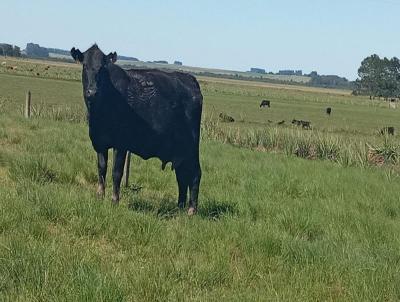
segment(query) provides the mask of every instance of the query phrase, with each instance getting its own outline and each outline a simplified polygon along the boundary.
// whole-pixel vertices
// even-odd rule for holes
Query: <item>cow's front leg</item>
[[[105,151],[97,153],[98,167],[98,181],[97,196],[100,198],[104,198],[105,194],[105,185],[107,169],[108,154],[108,150],[105,150]]]
[[[125,150],[118,149],[114,149],[113,168],[113,188],[112,201],[114,204],[118,204],[120,197],[120,187],[125,161],[127,151]]]

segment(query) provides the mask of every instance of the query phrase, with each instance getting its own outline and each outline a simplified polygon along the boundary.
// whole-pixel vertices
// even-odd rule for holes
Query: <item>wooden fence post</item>
[[[128,151],[126,157],[124,169],[125,183],[125,187],[128,187],[129,185],[129,173],[130,167],[131,153],[132,152]]]
[[[31,93],[29,90],[26,95],[25,110],[25,118],[29,118],[31,114]]]

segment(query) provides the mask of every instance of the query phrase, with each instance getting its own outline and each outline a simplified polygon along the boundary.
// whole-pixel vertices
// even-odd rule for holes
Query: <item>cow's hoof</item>
[[[119,204],[119,198],[114,198],[113,196],[112,201],[112,205],[114,206],[118,206]]]
[[[190,207],[188,210],[188,216],[192,216],[196,214],[197,211],[194,207]]]
[[[98,188],[96,192],[96,195],[98,199],[104,199],[105,195],[105,190],[101,188]]]

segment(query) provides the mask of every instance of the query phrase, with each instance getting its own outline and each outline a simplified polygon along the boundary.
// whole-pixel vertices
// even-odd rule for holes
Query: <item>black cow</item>
[[[301,125],[303,129],[309,129],[307,130],[311,129],[311,122],[309,121],[301,121]]]
[[[283,120],[276,123],[279,125],[283,125],[285,122],[285,120]]]
[[[219,116],[219,117],[222,123],[223,122],[234,122],[235,120],[234,118],[224,113],[220,113]]]
[[[293,119],[292,122],[292,124],[299,126],[302,126],[303,129],[311,129],[311,122],[307,121]]]
[[[260,103],[260,108],[265,107],[271,108],[270,107],[270,101],[268,100],[262,100],[261,105]]]
[[[301,125],[301,121],[299,120],[293,119],[292,122],[292,124],[299,126]]]
[[[380,134],[385,135],[394,135],[394,129],[395,131],[394,127],[390,126],[389,127],[385,127],[380,130]]]
[[[188,215],[196,213],[201,173],[199,158],[200,123],[202,110],[202,96],[198,82],[193,76],[180,72],[166,72],[154,69],[125,70],[115,64],[117,57],[116,52],[105,55],[96,44],[83,53],[77,49],[71,48],[72,57],[83,64],[82,79],[84,100],[87,108],[89,129],[89,137],[98,156],[98,169],[99,179],[97,192],[100,197],[104,197],[108,154],[108,149],[114,148],[113,179],[113,188],[112,201],[118,205],[120,194],[120,186],[126,154],[128,150],[144,159],[156,157],[162,161],[162,166],[171,161],[175,171],[179,189],[178,206],[183,209],[186,202],[188,188],[190,192]]]
[[[331,107],[327,107],[326,110],[326,114],[330,116],[332,111]]]

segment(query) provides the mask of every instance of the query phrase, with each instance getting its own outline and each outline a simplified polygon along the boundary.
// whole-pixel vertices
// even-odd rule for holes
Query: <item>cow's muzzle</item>
[[[88,98],[92,98],[96,95],[96,91],[92,89],[88,89],[86,92],[86,97]]]

